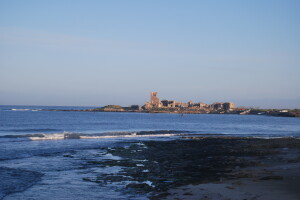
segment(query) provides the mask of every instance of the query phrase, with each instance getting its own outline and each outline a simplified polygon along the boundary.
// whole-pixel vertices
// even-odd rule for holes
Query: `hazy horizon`
[[[142,105],[145,101],[149,101],[149,93],[156,90],[160,99],[176,100],[185,102],[189,101],[209,103],[230,101],[239,106],[267,108],[300,108],[300,1],[295,0],[211,1],[141,1],[133,0],[123,1],[113,0],[109,1],[81,0],[69,1],[48,0],[42,1],[31,0],[25,1],[17,1],[2,0],[0,4],[0,105],[96,106],[115,104],[125,106],[136,104]]]

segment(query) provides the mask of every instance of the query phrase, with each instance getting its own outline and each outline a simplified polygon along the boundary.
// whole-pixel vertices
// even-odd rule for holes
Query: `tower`
[[[157,92],[151,92],[150,95],[150,104],[151,104],[156,107],[161,107],[161,104],[160,100],[157,96]]]

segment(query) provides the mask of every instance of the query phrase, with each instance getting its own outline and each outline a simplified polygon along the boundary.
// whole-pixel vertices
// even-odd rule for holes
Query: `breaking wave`
[[[8,110],[15,111],[40,111],[43,109],[22,109],[12,108],[14,109],[10,109]]]
[[[15,140],[13,139],[20,141],[20,139],[23,140],[54,140],[75,139],[99,139],[104,138],[102,139],[109,138],[140,137],[164,137],[177,136],[181,136],[188,135],[189,131],[185,131],[163,130],[159,130],[157,131],[147,131],[119,132],[97,133],[92,134],[78,133],[68,132],[47,134],[45,133],[28,134],[20,135],[10,135],[0,136],[0,139],[10,139],[10,141]]]

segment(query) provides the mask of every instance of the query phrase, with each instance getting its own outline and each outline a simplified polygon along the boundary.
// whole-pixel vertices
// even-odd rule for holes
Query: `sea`
[[[253,115],[207,114],[172,114],[109,112],[83,112],[71,110],[89,109],[94,107],[33,106],[0,106],[0,199],[11,200],[22,200],[26,199],[35,200],[62,199],[67,200],[80,199],[147,199],[147,195],[126,192],[127,181],[117,183],[109,182],[105,184],[85,180],[92,180],[104,174],[115,174],[123,169],[117,166],[102,167],[88,164],[92,161],[99,161],[107,159],[123,159],[106,153],[105,149],[129,145],[131,141],[139,143],[148,140],[172,140],[186,136],[227,135],[232,136],[268,138],[279,137],[295,137],[300,138],[300,118],[277,117]]]

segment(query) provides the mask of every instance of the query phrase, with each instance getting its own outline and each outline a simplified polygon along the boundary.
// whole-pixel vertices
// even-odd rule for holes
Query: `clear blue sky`
[[[209,103],[217,101],[234,101],[237,105],[284,108],[300,108],[300,1],[296,0],[223,0],[190,0],[186,1],[164,0],[143,1],[139,0],[94,0],[0,0],[0,104],[11,105],[82,105],[102,106],[108,104],[128,105],[133,104],[142,104],[148,100],[150,91],[157,91],[160,98]]]

